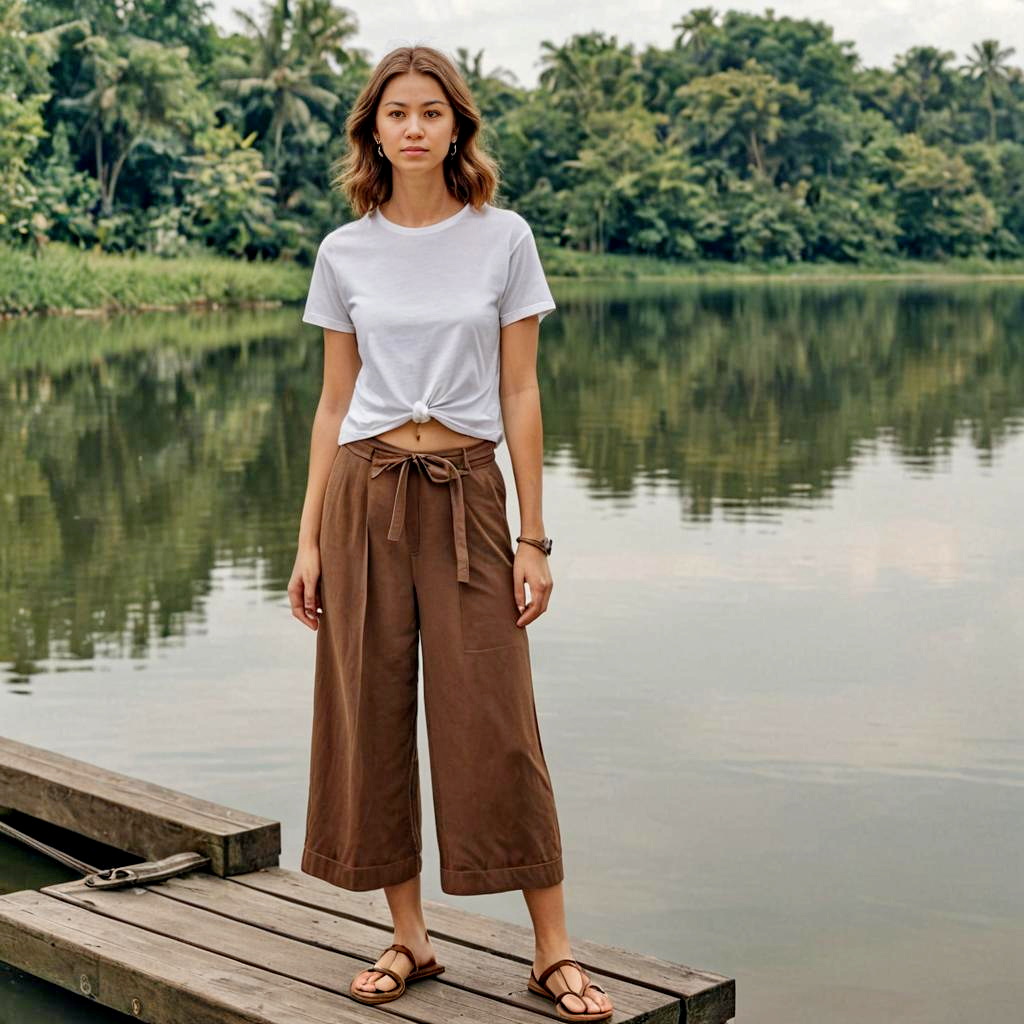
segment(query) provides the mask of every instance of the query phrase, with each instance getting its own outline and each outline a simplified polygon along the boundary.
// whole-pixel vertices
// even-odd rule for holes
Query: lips
[[[426,152],[427,150],[422,147],[407,147],[402,150],[402,152]]]

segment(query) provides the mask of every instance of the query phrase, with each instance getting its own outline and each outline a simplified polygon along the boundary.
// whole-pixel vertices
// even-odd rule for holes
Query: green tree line
[[[1024,257],[1024,81],[1012,48],[992,39],[976,40],[964,54],[922,45],[897,56],[890,69],[867,67],[826,22],[700,7],[683,13],[660,44],[638,48],[597,30],[542,44],[540,81],[531,90],[502,67],[485,68],[483,52],[451,51],[483,111],[486,142],[503,169],[500,201],[525,215],[546,245],[590,252],[646,254],[673,260],[775,263],[976,257],[999,260]],[[308,260],[322,234],[353,216],[342,198],[328,188],[329,167],[343,153],[345,117],[375,61],[357,45],[357,15],[331,0],[265,0],[256,14],[241,14],[243,30],[226,34],[211,22],[209,0],[32,0],[0,0],[0,240],[39,248],[50,242],[172,256],[204,250],[246,258]]]

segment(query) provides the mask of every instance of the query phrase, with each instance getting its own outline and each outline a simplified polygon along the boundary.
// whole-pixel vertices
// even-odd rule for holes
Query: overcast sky
[[[524,86],[536,85],[541,40],[562,43],[573,34],[597,29],[617,36],[621,43],[669,45],[673,36],[672,24],[691,8],[712,4],[720,11],[732,9],[763,13],[767,4],[693,2],[682,3],[659,0],[562,0],[558,4],[547,0],[378,0],[344,5],[355,12],[360,29],[354,44],[368,50],[374,62],[395,46],[424,42],[450,53],[463,46],[473,53],[483,48],[485,71],[501,65],[513,71]],[[1024,63],[1024,2],[1018,0],[828,0],[774,0],[776,15],[819,19],[833,26],[837,39],[852,41],[865,64],[889,66],[893,56],[915,45],[936,45],[954,51],[960,59],[975,41],[990,37],[1018,50],[1011,62]],[[260,5],[252,0],[215,0],[214,19],[224,30],[238,29],[235,8],[256,12]]]

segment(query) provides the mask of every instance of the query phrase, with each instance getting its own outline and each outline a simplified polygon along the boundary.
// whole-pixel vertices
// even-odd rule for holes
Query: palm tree
[[[43,69],[48,69],[56,60],[63,37],[77,30],[87,37],[91,31],[90,22],[84,18],[61,23],[41,31],[20,34],[25,42],[36,49],[40,55]],[[14,18],[19,13],[20,3],[8,8],[0,18],[0,38],[13,35],[15,23]]]
[[[129,156],[139,145],[160,146],[173,136],[181,137],[187,133],[189,119],[201,103],[195,76],[188,64],[188,50],[185,46],[171,47],[130,34],[112,41],[102,36],[89,36],[75,46],[85,53],[83,64],[90,78],[91,87],[81,96],[59,98],[58,108],[82,111],[87,117],[85,129],[93,138],[96,177],[100,186],[101,210],[104,215],[111,214],[119,177]]]
[[[515,87],[519,84],[516,75],[509,69],[502,67],[497,67],[486,73],[483,72],[483,49],[478,50],[475,54],[471,54],[465,47],[457,47],[456,52],[456,64],[475,94],[482,83],[493,80],[509,87]]]
[[[915,132],[920,130],[922,113],[940,105],[944,106],[953,89],[953,79],[947,65],[955,56],[953,52],[930,46],[916,46],[895,58],[895,77],[912,103],[913,111],[910,127]]]
[[[989,116],[989,143],[994,144],[996,140],[996,120],[995,97],[997,87],[1001,87],[1009,77],[1008,59],[1017,51],[1012,47],[1001,49],[997,39],[986,39],[979,43],[972,44],[972,53],[960,70],[967,72],[972,80],[982,80],[986,105]]]
[[[718,32],[717,18],[719,13],[711,6],[692,10],[671,26],[677,33],[674,39],[674,47],[688,50],[694,55],[698,62],[702,61],[710,47],[711,40]]]
[[[486,120],[497,117],[521,103],[521,86],[514,72],[504,67],[497,67],[488,72],[483,72],[483,48],[472,54],[464,47],[458,47],[455,52],[456,58],[455,63],[468,85],[480,110]]]
[[[358,30],[347,9],[335,7],[330,0],[271,0],[262,4],[262,21],[244,11],[234,11],[256,40],[257,48],[254,73],[245,77],[223,79],[221,85],[270,108],[271,113],[268,133],[271,140],[270,166],[275,172],[280,168],[282,141],[286,130],[300,130],[312,120],[311,104],[328,112],[340,101],[334,93],[316,83],[316,76],[350,60],[344,43]]]
[[[539,76],[539,84],[554,95],[555,102],[576,112],[584,121],[590,113],[605,110],[624,110],[641,103],[643,95],[640,63],[631,46],[619,47],[616,36],[606,37],[600,30],[573,36],[559,47],[547,40],[542,41],[540,62],[543,68]]]

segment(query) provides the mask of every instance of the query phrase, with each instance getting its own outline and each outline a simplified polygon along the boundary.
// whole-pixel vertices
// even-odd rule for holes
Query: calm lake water
[[[1019,283],[558,285],[559,311],[543,324],[539,366],[546,440],[544,521],[555,540],[551,607],[529,630],[537,706],[562,827],[570,933],[736,977],[738,1022],[762,1024],[939,1024],[1019,1020],[1024,997],[1024,296]],[[0,544],[2,548],[0,733],[282,821],[284,867],[297,868],[304,827],[315,635],[289,617],[285,588],[292,564],[323,351],[319,334],[291,310],[12,323],[0,329]],[[0,1022],[125,1020],[8,969],[0,969]],[[425,896],[528,925],[520,893],[457,898],[440,892],[422,715]],[[0,839],[0,892],[71,877],[54,863]],[[507,447],[501,446],[512,528],[519,522]]]

